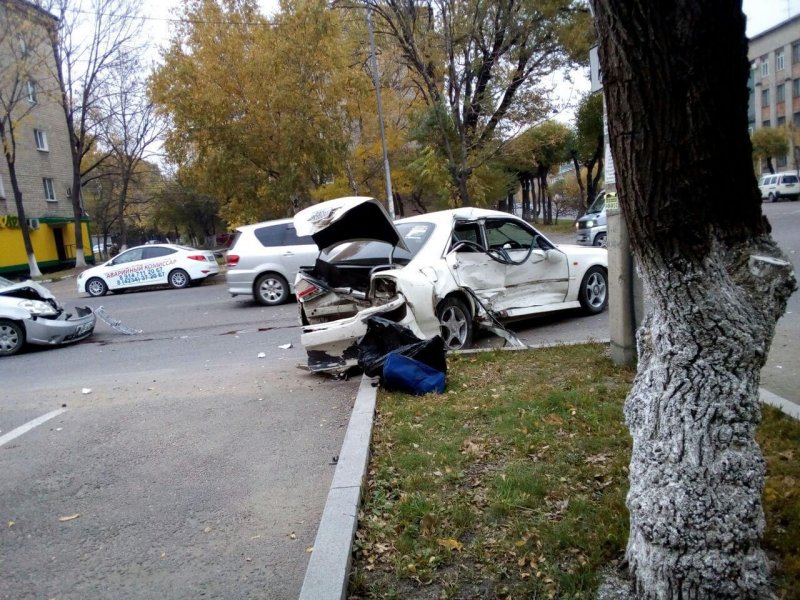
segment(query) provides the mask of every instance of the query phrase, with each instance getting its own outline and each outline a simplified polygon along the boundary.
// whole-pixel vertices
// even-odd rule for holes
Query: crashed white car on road
[[[373,198],[347,197],[320,203],[298,213],[293,219],[298,235],[311,235],[321,251],[314,267],[302,267],[294,283],[303,327],[301,341],[308,354],[309,367],[314,371],[341,370],[357,363],[358,343],[366,331],[365,318],[375,314],[410,328],[421,339],[441,334],[448,350],[470,347],[475,326],[493,327],[497,323],[557,310],[581,308],[588,314],[600,313],[607,305],[607,250],[600,248],[554,244],[526,222],[508,213],[474,208],[463,208],[429,213],[392,222],[380,203]]]

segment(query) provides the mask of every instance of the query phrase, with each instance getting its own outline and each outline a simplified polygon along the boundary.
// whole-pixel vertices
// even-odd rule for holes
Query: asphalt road
[[[72,280],[51,285],[65,304],[103,305],[111,316],[144,333],[125,337],[100,322],[92,339],[70,347],[32,351],[0,360],[0,435],[61,407],[67,411],[0,447],[0,599],[44,598],[297,598],[322,510],[358,384],[312,376],[295,367],[302,359],[294,305],[266,309],[228,297],[222,280],[197,288],[141,292],[78,300]]]

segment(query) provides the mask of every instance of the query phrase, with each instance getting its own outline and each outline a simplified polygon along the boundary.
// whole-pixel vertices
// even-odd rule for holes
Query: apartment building
[[[40,268],[69,266],[75,257],[74,219],[72,205],[72,163],[66,119],[60,101],[60,90],[56,73],[56,60],[51,41],[59,23],[53,15],[24,0],[0,0],[0,92],[9,110],[0,115],[6,119],[7,137],[9,128],[13,128],[16,147],[15,169],[35,255]],[[27,261],[8,164],[4,157],[0,157],[0,272],[27,271]],[[84,239],[88,240],[88,223],[84,222]]]
[[[749,84],[750,94],[748,117],[750,132],[763,127],[776,127],[785,126],[790,128],[790,150],[788,155],[775,157],[775,165],[777,171],[794,170],[800,162],[800,14],[782,22],[750,39],[748,56],[751,64]],[[796,140],[792,140],[791,130],[796,129]],[[765,163],[761,171],[768,170]]]

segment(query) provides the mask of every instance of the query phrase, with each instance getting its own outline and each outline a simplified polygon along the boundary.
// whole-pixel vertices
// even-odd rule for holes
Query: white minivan
[[[800,178],[796,175],[792,173],[781,173],[777,174],[769,174],[762,177],[759,187],[762,200],[768,200],[771,202],[775,202],[782,198],[787,198],[791,200],[797,200],[800,195]]]

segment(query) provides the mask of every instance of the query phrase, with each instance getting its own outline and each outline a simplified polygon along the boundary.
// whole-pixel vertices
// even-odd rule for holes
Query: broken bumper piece
[[[358,365],[358,345],[367,330],[367,317],[391,312],[403,306],[406,300],[401,294],[385,304],[365,309],[352,317],[331,322],[304,326],[301,341],[308,355],[308,368],[314,372],[343,372]],[[406,316],[398,323],[407,327],[423,338],[411,311],[407,311]]]

